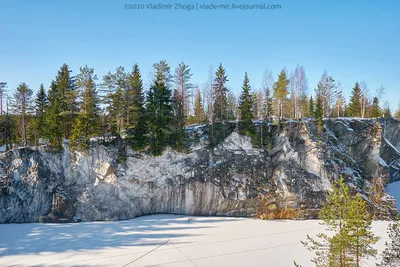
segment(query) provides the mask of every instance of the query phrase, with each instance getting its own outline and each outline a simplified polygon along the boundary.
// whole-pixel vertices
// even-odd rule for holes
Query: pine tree
[[[322,117],[329,117],[331,114],[331,109],[335,100],[337,87],[335,81],[332,76],[327,75],[329,74],[325,70],[320,80],[317,85],[317,94],[322,96],[321,97],[323,113]]]
[[[90,138],[94,136],[99,133],[99,102],[100,102],[97,91],[97,87],[95,81],[97,80],[97,76],[94,72],[94,68],[90,68],[86,65],[84,68],[80,67],[80,72],[77,76],[76,82],[77,86],[80,90],[80,99],[81,97],[79,114],[73,124],[73,131],[71,137],[71,142],[72,146],[77,146],[83,149],[87,148],[89,144]]]
[[[362,258],[376,255],[376,250],[371,247],[379,240],[371,233],[371,222],[367,215],[365,203],[360,195],[351,196],[349,192],[349,187],[345,184],[344,180],[341,176],[340,179],[333,182],[332,190],[328,192],[326,202],[324,202],[318,217],[322,220],[321,224],[326,226],[328,231],[333,232],[333,236],[325,234],[318,234],[316,239],[307,236],[307,240],[303,244],[307,249],[314,252],[316,256],[311,260],[317,267],[328,267],[335,266],[339,267],[358,266]]]
[[[286,74],[285,70],[282,70],[279,75],[277,80],[274,85],[274,97],[275,99],[278,103],[278,112],[280,119],[282,119],[284,115],[283,110],[284,103],[286,99],[286,97],[288,93],[288,85],[289,81]]]
[[[348,112],[350,117],[360,117],[361,115],[361,99],[362,95],[360,87],[358,82],[356,82],[355,86],[352,91],[352,93],[349,104],[348,108]]]
[[[12,107],[15,114],[16,113],[21,119],[21,137],[23,147],[27,146],[27,135],[28,117],[32,112],[32,99],[33,91],[25,84],[27,83],[21,83],[17,88],[13,95]]]
[[[153,64],[156,74],[155,75],[157,78],[162,79],[163,82],[166,87],[170,88],[173,80],[173,76],[171,74],[170,68],[165,60],[161,60],[160,62]]]
[[[376,266],[381,267],[396,267],[400,266],[400,220],[397,218],[394,222],[389,225],[388,230],[389,241],[385,243],[385,248],[382,254],[382,259],[381,263]]]
[[[313,118],[315,114],[314,113],[314,102],[312,96],[311,96],[309,101],[308,112],[308,117],[312,118],[312,116]]]
[[[254,133],[254,128],[252,120],[253,120],[253,97],[250,91],[251,89],[248,77],[247,72],[245,72],[244,81],[243,80],[242,90],[239,102],[240,118],[240,132],[243,134],[247,134]]]
[[[345,229],[348,233],[349,239],[350,237],[351,247],[350,252],[355,262],[355,266],[359,267],[362,258],[370,257],[375,257],[378,251],[372,247],[379,239],[371,231],[371,226],[372,222],[367,213],[366,206],[364,201],[361,196],[358,194],[351,198],[351,200],[348,204],[348,215],[349,219],[346,220]]]
[[[149,90],[147,94],[146,101],[146,109],[148,120],[148,125],[150,140],[150,144],[152,151],[153,155],[161,155],[163,150],[167,146],[169,131],[169,125],[171,121],[172,117],[171,92],[169,88],[165,85],[162,71],[158,71],[152,85]]]
[[[379,105],[379,101],[378,97],[374,97],[373,99],[373,103],[372,104],[370,113],[373,118],[381,117],[381,109]]]
[[[46,130],[47,128],[46,136],[49,142],[49,145],[55,149],[60,149],[61,145],[62,138],[63,132],[63,127],[60,122],[62,118],[60,114],[61,114],[62,110],[62,102],[63,102],[61,93],[58,89],[56,82],[53,80],[47,95],[48,97],[48,104],[45,112]]]
[[[191,70],[188,65],[187,65],[183,62],[178,64],[178,66],[175,70],[174,80],[175,84],[175,88],[181,96],[182,100],[182,104],[183,114],[186,117],[188,117],[190,112],[190,105],[189,105],[193,92],[192,93],[193,86],[190,82],[190,79],[192,75]]]
[[[195,121],[196,123],[200,123],[204,122],[205,118],[205,116],[202,101],[201,94],[200,90],[197,90],[196,93],[194,111]]]
[[[137,64],[135,64],[131,75],[129,75],[128,80],[129,86],[132,91],[132,94],[129,94],[129,102],[131,106],[131,109],[129,113],[131,118],[129,120],[131,124],[127,127],[132,130],[127,133],[131,138],[133,147],[139,150],[143,148],[147,145],[147,136],[146,138],[147,131],[146,110],[145,112],[144,103],[145,99],[144,98],[143,85],[139,68]],[[131,137],[131,132],[134,135]]]
[[[78,105],[77,101],[78,91],[76,90],[75,79],[76,78],[71,75],[71,71],[72,72],[67,64],[63,64],[58,72],[58,74],[56,77],[56,84],[60,94],[61,94],[61,111],[60,115],[62,116],[62,121],[57,121],[62,124],[64,138],[68,139],[71,132],[73,122],[75,118],[75,113],[78,109]]]
[[[226,82],[228,81],[227,77],[225,73],[225,69],[222,66],[222,64],[220,64],[215,74],[215,77],[213,87],[214,91],[213,98],[214,96],[213,103],[213,123],[217,122],[221,123],[225,121],[227,118],[227,94],[228,90],[226,87]]]
[[[316,99],[316,103],[315,108],[314,117],[316,121],[316,125],[319,133],[321,133],[323,129],[323,104],[322,95],[318,94],[317,93]]]
[[[42,138],[45,136],[46,130],[45,112],[48,104],[47,95],[45,90],[43,84],[41,84],[35,100],[35,109],[36,113],[35,120],[35,130],[37,137],[41,137]]]

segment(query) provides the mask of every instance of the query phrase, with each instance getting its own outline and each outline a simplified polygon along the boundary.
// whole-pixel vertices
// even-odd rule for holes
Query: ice
[[[314,236],[325,229],[316,220],[300,221],[293,221],[281,220],[271,221],[246,218],[180,216],[172,215],[156,215],[154,216],[145,216],[130,220],[113,222],[90,222],[71,224],[0,224],[0,266],[117,266],[121,267],[131,262],[128,266],[170,266],[174,267],[195,266],[188,259],[192,260],[197,266],[206,267],[273,266],[292,267],[294,260],[304,267],[314,266],[310,261],[311,255],[299,242],[305,239],[307,234]],[[386,232],[387,222],[378,221],[373,223],[373,231],[378,235],[383,237],[377,244],[377,249],[382,250],[387,239]],[[374,266],[375,259],[365,260],[367,266]],[[144,256],[148,252],[156,248],[163,243],[166,243],[148,255]]]
[[[387,193],[394,197],[396,199],[396,203],[397,209],[400,213],[400,181],[396,181],[398,182],[394,182],[387,185],[386,189]]]

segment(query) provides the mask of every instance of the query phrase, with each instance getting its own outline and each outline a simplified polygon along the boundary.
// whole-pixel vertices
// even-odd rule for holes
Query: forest
[[[145,89],[139,66],[135,63],[130,72],[120,65],[114,72],[108,72],[100,81],[94,69],[87,66],[81,67],[75,76],[67,63],[61,66],[55,78],[47,88],[41,83],[35,96],[32,88],[25,83],[20,83],[16,89],[7,88],[7,81],[0,82],[0,145],[6,150],[22,146],[45,144],[55,150],[61,149],[62,140],[68,140],[73,149],[87,149],[92,138],[98,137],[114,139],[124,137],[135,150],[142,150],[148,146],[154,155],[160,155],[167,146],[178,150],[182,149],[185,137],[185,127],[194,124],[224,125],[226,121],[239,121],[240,133],[250,135],[254,133],[253,120],[269,121],[296,120],[313,118],[319,130],[323,130],[323,118],[336,117],[358,117],[365,118],[388,117],[400,117],[399,108],[393,115],[388,102],[380,104],[384,91],[383,85],[371,93],[365,81],[356,82],[352,89],[350,99],[345,100],[341,83],[337,81],[325,71],[314,90],[309,90],[305,68],[299,64],[293,71],[282,70],[275,79],[269,69],[265,71],[262,88],[252,90],[247,73],[244,73],[242,88],[239,96],[227,89],[228,76],[222,64],[214,71],[210,68],[208,80],[201,87],[191,83],[192,72],[189,66],[182,61],[173,72],[167,62],[163,60],[154,64],[153,78],[149,86]]]

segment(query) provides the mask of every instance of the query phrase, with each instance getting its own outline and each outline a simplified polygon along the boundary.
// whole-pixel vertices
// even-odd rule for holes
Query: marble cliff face
[[[287,121],[281,124],[269,124],[268,131],[261,133],[260,124],[255,123],[258,134],[268,134],[271,140],[269,145],[257,149],[249,136],[240,136],[235,128],[226,134],[226,138],[213,148],[208,145],[207,139],[209,127],[205,125],[191,126],[186,129],[190,143],[187,151],[180,153],[167,148],[161,156],[155,157],[146,152],[138,153],[123,144],[102,145],[94,142],[87,152],[70,151],[67,142],[62,152],[48,152],[43,148],[19,148],[0,154],[0,222],[35,222],[50,213],[69,220],[76,216],[84,220],[110,220],[127,219],[150,213],[171,213],[199,215],[255,216],[261,209],[274,213],[277,209],[288,208],[296,210],[299,218],[314,218],[333,180],[342,175],[354,191],[360,192],[366,198],[370,210],[379,218],[390,218],[395,212],[394,199],[385,194],[379,203],[373,202],[368,182],[371,178],[386,175],[392,181],[400,180],[400,126],[396,119],[348,119],[325,119],[325,130],[321,138],[316,138],[314,121]]]

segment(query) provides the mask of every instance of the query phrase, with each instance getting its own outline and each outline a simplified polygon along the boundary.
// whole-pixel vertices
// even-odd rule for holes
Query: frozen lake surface
[[[192,266],[205,267],[227,266],[231,267],[254,266],[270,266],[293,267],[294,259],[304,267],[313,266],[309,260],[312,254],[304,249],[300,242],[308,234],[313,236],[325,229],[316,221],[266,221],[247,218],[212,217],[195,217],[168,215],[141,216],[132,220],[113,222],[92,222],[73,224],[6,224],[0,225],[0,266],[120,266],[153,266],[188,267]],[[373,231],[382,238],[377,245],[378,249],[382,249],[387,238],[386,231],[388,223],[379,221],[373,223]],[[365,260],[362,266],[375,266],[374,260]],[[156,250],[146,255],[150,250]]]

